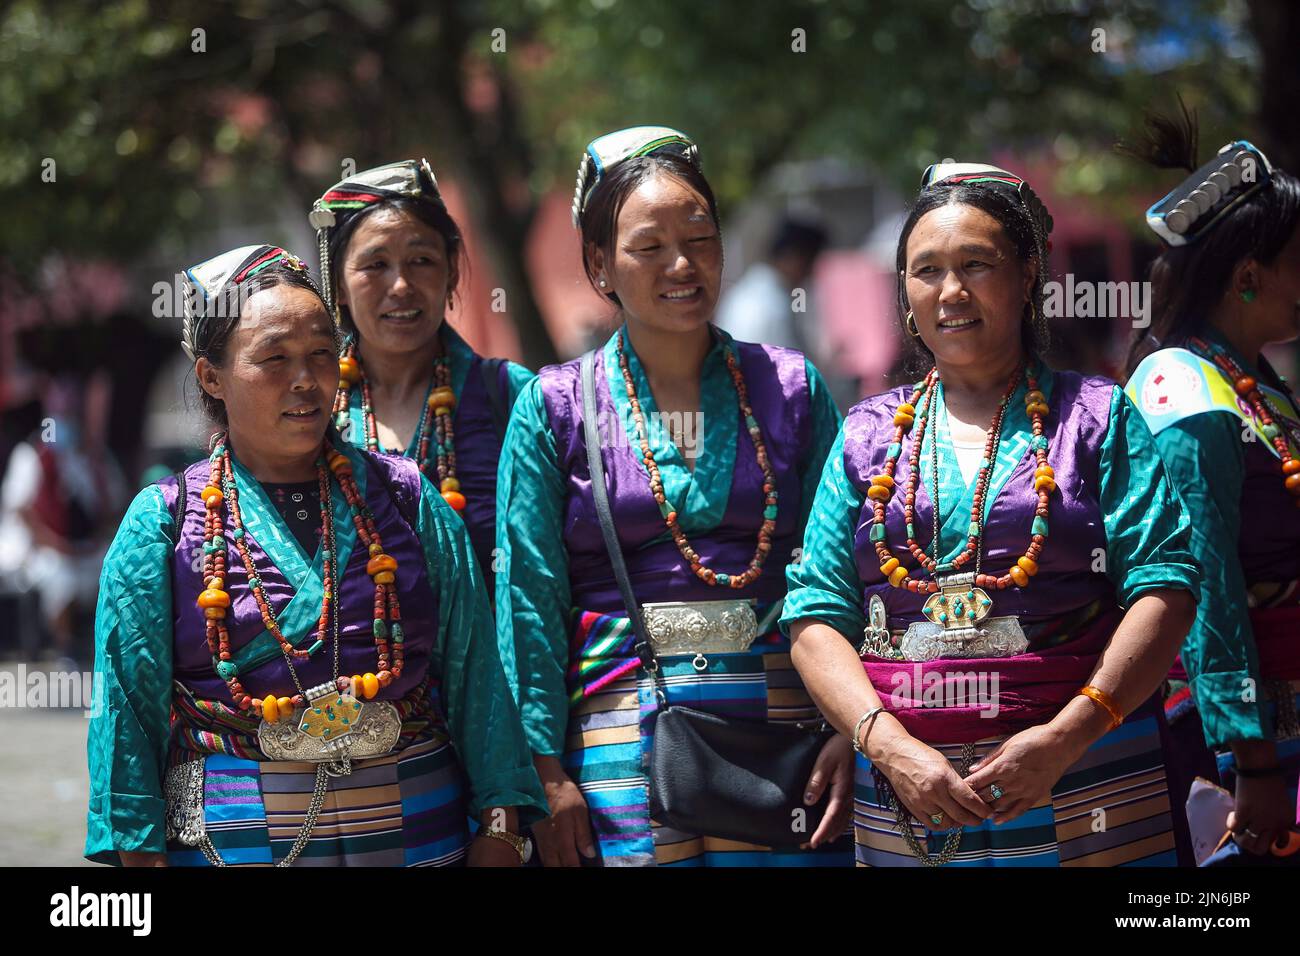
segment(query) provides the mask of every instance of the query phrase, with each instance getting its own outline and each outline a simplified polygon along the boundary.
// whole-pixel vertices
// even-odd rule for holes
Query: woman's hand
[[[576,867],[580,865],[579,855],[592,860],[596,855],[587,805],[578,787],[564,771],[557,757],[537,755],[533,760],[550,808],[550,817],[533,825],[533,836],[544,867]]]
[[[467,861],[469,867],[519,867],[523,865],[520,855],[513,847],[503,840],[480,834],[475,837],[470,846]]]
[[[159,852],[118,851],[121,862],[124,867],[164,867],[168,866],[166,852]]]
[[[946,757],[906,732],[897,721],[891,721],[898,729],[868,750],[868,755],[886,776],[903,806],[921,823],[939,829],[946,829],[956,825],[977,826],[994,813],[967,782],[961,778]],[[938,812],[942,814],[942,824],[934,824],[930,817]]]
[[[805,847],[815,848],[833,841],[846,832],[852,811],[853,777],[853,754],[851,742],[843,734],[835,734],[822,747],[807,784],[803,802],[809,806],[815,805],[821,798],[826,787],[830,786],[830,797],[825,813],[817,829]]]
[[[1075,748],[1062,739],[1057,729],[1050,724],[1031,727],[1008,738],[974,765],[974,771],[964,780],[994,812],[993,823],[1000,824],[1012,820],[1049,797],[1052,789],[1064,773],[1079,758]],[[992,785],[998,786],[999,796],[994,796]]]
[[[1285,778],[1279,773],[1255,777],[1237,775],[1235,784],[1234,809],[1229,815],[1227,824],[1235,842],[1246,852],[1257,855],[1267,854],[1272,843],[1295,826],[1295,804],[1288,798]],[[1231,748],[1238,767],[1248,770],[1278,766],[1277,747],[1272,740],[1242,740],[1231,743]]]
[[[1276,775],[1248,778],[1237,776],[1235,786],[1235,805],[1227,820],[1227,827],[1232,831],[1234,841],[1246,852],[1257,855],[1266,855],[1271,845],[1295,826],[1295,803],[1288,795],[1284,776]]]

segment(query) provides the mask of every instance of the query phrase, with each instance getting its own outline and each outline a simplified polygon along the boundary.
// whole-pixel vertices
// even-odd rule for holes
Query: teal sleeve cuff
[[[90,862],[121,866],[119,851],[165,853],[165,802],[161,797],[113,793],[91,794],[84,854]]]
[[[549,807],[544,798],[534,767],[530,763],[526,766],[498,769],[482,776],[473,783],[470,796],[470,810],[476,820],[486,807],[512,807],[517,810],[520,827],[526,827],[549,815]]]
[[[779,625],[783,633],[788,636],[792,625],[801,619],[817,619],[830,626],[850,640],[856,643],[863,633],[866,622],[861,610],[847,602],[837,593],[814,587],[802,587],[797,590],[792,589],[786,599]]]
[[[1136,600],[1145,594],[1154,591],[1171,589],[1188,591],[1199,601],[1199,566],[1184,563],[1166,562],[1166,563],[1146,565],[1130,569],[1126,575],[1122,585],[1117,590],[1118,603],[1125,608],[1131,607]]]

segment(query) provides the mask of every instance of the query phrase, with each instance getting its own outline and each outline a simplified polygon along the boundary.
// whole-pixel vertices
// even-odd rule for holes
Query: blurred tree
[[[926,164],[947,155],[980,156],[999,148],[1050,147],[1062,162],[1064,188],[1105,199],[1113,186],[1148,174],[1108,152],[1108,145],[1137,126],[1143,107],[1171,103],[1174,89],[1201,112],[1206,145],[1242,130],[1259,102],[1259,76],[1290,70],[1292,46],[1250,42],[1249,30],[1295,36],[1296,6],[1251,0],[1250,11],[1229,0],[1056,2],[804,0],[783,4],[608,0],[445,0],[434,7],[414,0],[329,0],[81,4],[60,0],[14,0],[0,16],[0,200],[7,212],[0,255],[27,274],[52,250],[138,258],[160,243],[210,228],[214,201],[230,217],[288,201],[303,212],[350,158],[360,167],[422,153],[464,189],[479,242],[508,298],[527,361],[536,368],[555,356],[528,289],[524,245],[540,196],[572,179],[579,151],[595,134],[637,122],[677,125],[699,138],[711,180],[725,205],[739,201],[778,161],[827,155],[848,157],[910,191]],[[1286,105],[1267,95],[1262,139],[1294,166],[1297,148]]]

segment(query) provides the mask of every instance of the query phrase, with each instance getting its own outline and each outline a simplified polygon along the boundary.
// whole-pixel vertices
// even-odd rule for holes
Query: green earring
[[[1254,289],[1247,289],[1240,292],[1240,297],[1243,302],[1249,303],[1254,301],[1256,294]]]

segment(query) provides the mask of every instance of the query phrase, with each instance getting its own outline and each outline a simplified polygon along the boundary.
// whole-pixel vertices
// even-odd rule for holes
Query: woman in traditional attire
[[[546,808],[494,639],[486,596],[464,525],[408,459],[370,454],[341,443],[328,425],[337,379],[337,338],[326,307],[301,262],[276,247],[250,245],[191,268],[183,344],[194,365],[205,409],[219,426],[209,458],[140,491],[124,518],[104,564],[96,623],[97,710],[89,731],[90,804],[86,854],[93,861],[137,865],[268,864],[407,865],[460,863],[518,866],[528,847],[516,832]],[[471,846],[467,812],[485,823]]]
[[[898,240],[899,315],[928,372],[920,382],[865,399],[850,410],[829,456],[805,536],[803,561],[787,570],[791,588],[781,620],[793,638],[792,658],[824,714],[856,747],[855,827],[859,865],[1051,866],[1173,864],[1173,848],[1156,691],[1193,616],[1196,569],[1187,548],[1189,531],[1144,423],[1114,382],[1048,368],[1042,361],[1042,300],[1051,218],[1023,179],[977,163],[931,166]]]
[[[1243,139],[1226,144],[1211,161],[1197,168],[1194,121],[1185,123],[1155,123],[1147,154],[1161,165],[1181,164],[1193,174],[1148,211],[1145,219],[1167,246],[1152,267],[1153,319],[1134,344],[1128,393],[1146,418],[1169,473],[1192,520],[1192,550],[1204,568],[1196,620],[1182,648],[1181,662],[1187,682],[1169,698],[1193,732],[1184,745],[1188,762],[1196,758],[1198,722],[1206,744],[1216,752],[1221,783],[1236,795],[1229,826],[1235,842],[1249,854],[1265,854],[1297,827],[1297,777],[1300,772],[1300,725],[1296,720],[1300,675],[1300,417],[1292,391],[1261,353],[1266,344],[1293,341],[1300,327],[1300,183]],[[1300,845],[1300,836],[1290,836],[1292,851]],[[1185,800],[1190,770],[1181,789]]]
[[[534,829],[546,865],[758,865],[847,864],[851,772],[847,739],[829,736],[808,779],[793,784],[796,812],[830,794],[822,821],[785,847],[718,838],[651,820],[645,765],[654,747],[656,699],[763,725],[821,722],[789,662],[788,643],[775,627],[786,586],[781,571],[796,555],[815,482],[840,419],[819,373],[797,350],[734,341],[711,323],[720,285],[722,250],[716,206],[692,141],[676,130],[640,126],[596,139],[583,156],[574,208],[589,281],[619,309],[620,328],[589,357],[594,415],[583,412],[582,359],[546,368],[523,390],[512,416],[498,477],[499,544],[504,569],[497,579],[498,632],[504,655],[515,655],[521,712],[555,822]],[[585,431],[589,418],[596,433],[612,518],[632,597],[656,642],[654,658],[644,663],[597,516]],[[687,618],[700,624],[699,634],[688,634]]]
[[[491,597],[492,592],[497,464],[511,405],[532,373],[517,363],[480,357],[445,319],[463,270],[464,248],[460,229],[448,212],[427,160],[399,162],[367,170],[334,185],[316,202],[309,218],[318,234],[325,299],[345,336],[334,412],[339,432],[359,447],[411,457],[466,523]]]

